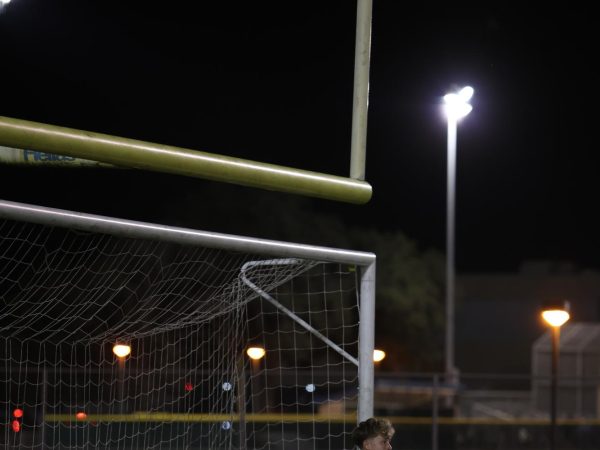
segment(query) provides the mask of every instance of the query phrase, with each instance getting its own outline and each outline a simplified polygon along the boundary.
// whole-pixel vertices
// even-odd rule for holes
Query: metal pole
[[[551,417],[550,440],[550,450],[556,450],[557,409],[557,387],[558,367],[559,349],[560,327],[556,326],[552,326],[552,350],[551,373]]]
[[[0,145],[47,152],[122,166],[231,183],[246,186],[352,203],[363,204],[370,200],[372,193],[371,186],[364,181],[231,157],[210,153],[85,131],[0,116]]]
[[[280,303],[267,292],[260,288],[249,279],[247,275],[247,271],[252,268],[258,266],[290,265],[301,264],[303,260],[286,258],[286,259],[267,260],[257,261],[249,261],[244,264],[241,269],[240,274],[242,282],[253,290],[288,317],[293,320],[342,356],[352,363],[358,366],[358,360],[351,355],[338,345],[317,330],[304,320],[296,315],[295,313]]]
[[[438,450],[438,426],[439,404],[439,379],[438,374],[434,374],[433,377],[432,407],[432,450]]]
[[[119,414],[125,414],[125,391],[124,387],[125,377],[125,357],[118,357],[118,386],[117,384],[118,392]]]
[[[239,448],[242,450],[247,450],[246,429],[246,405],[247,401],[246,396],[246,387],[245,364],[243,353],[238,360],[237,394],[237,398],[239,419]]]
[[[361,276],[360,297],[359,342],[359,385],[358,412],[357,416],[358,422],[364,421],[373,416],[374,406],[373,402],[374,392],[374,367],[373,356],[374,346],[375,304],[375,295],[376,263],[374,262],[366,267],[362,268]]]
[[[41,415],[41,435],[40,446],[41,450],[45,450],[46,446],[45,440],[46,440],[46,423],[45,413],[47,398],[47,386],[48,382],[47,375],[47,370],[44,365],[43,370],[42,388]]]
[[[251,382],[250,380],[251,392],[251,410],[254,414],[266,412],[263,409],[261,393],[260,372],[260,360],[251,359],[250,364],[251,369],[250,372]]]
[[[455,376],[454,355],[454,306],[455,260],[454,237],[455,229],[455,194],[457,131],[457,120],[449,116],[448,121],[447,152],[447,202],[446,257],[446,316],[445,365],[447,382],[452,383],[456,382]]]
[[[376,257],[374,253],[347,250],[247,237],[189,229],[89,214],[8,201],[0,200],[0,218],[82,230],[141,239],[151,239],[188,245],[199,246],[282,257],[290,257],[353,264],[364,266],[373,263]]]
[[[372,5],[372,0],[358,0],[357,5],[356,39],[355,50],[354,84],[351,147],[351,156],[350,179],[365,180],[365,170],[368,104],[371,39]]]

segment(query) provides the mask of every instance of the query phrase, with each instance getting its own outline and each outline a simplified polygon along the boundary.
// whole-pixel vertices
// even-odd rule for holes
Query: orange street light
[[[553,327],[560,327],[569,320],[570,316],[568,310],[564,309],[546,309],[542,311],[542,317],[546,322],[548,324]]]
[[[264,357],[266,352],[264,348],[260,347],[249,347],[246,352],[247,354],[252,360],[257,361],[263,358]]]
[[[551,326],[552,344],[551,373],[550,410],[551,417],[550,432],[550,450],[555,450],[556,446],[557,399],[557,389],[558,365],[560,342],[560,327],[568,321],[570,317],[570,304],[566,301],[553,301],[544,303],[541,315],[543,319]]]
[[[386,356],[386,354],[383,350],[375,349],[373,352],[373,361],[377,363],[382,361]]]
[[[131,352],[131,346],[126,344],[115,344],[113,347],[113,352],[117,357],[122,359],[127,357]]]

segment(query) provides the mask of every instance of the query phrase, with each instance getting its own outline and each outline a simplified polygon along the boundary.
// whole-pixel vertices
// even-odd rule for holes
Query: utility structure
[[[467,86],[454,93],[450,93],[444,96],[444,108],[447,118],[447,193],[446,248],[446,305],[445,370],[447,382],[453,384],[457,383],[457,372],[454,360],[454,349],[455,269],[455,205],[457,142],[457,125],[459,120],[470,113],[472,106],[468,103],[474,93],[474,88]]]
[[[569,302],[563,301],[551,301],[544,304],[542,313],[542,317],[547,324],[551,326],[552,340],[551,377],[550,404],[550,450],[556,450],[557,408],[557,386],[560,340],[560,328],[570,319],[570,306]]]

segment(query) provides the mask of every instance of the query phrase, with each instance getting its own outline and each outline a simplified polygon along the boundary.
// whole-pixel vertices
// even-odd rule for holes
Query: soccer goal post
[[[375,254],[214,233],[0,201],[0,407],[2,448],[44,449],[67,448],[137,449],[267,449],[298,448],[327,449],[352,448],[349,433],[357,422],[373,415],[373,373],[375,274]]]

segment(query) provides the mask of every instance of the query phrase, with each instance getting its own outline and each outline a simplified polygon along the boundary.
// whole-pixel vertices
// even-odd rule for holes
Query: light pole
[[[124,397],[125,369],[125,362],[126,358],[130,355],[131,351],[131,345],[121,343],[117,343],[113,346],[112,350],[117,358],[118,362],[118,373],[117,388],[118,392],[117,394],[119,405],[119,411],[121,414],[124,413],[124,405],[125,401]]]
[[[455,384],[456,380],[456,371],[454,361],[454,309],[455,261],[454,250],[455,205],[457,126],[458,120],[465,116],[472,110],[472,106],[468,103],[474,92],[472,87],[467,86],[455,93],[451,93],[444,96],[444,109],[446,113],[448,126],[447,139],[447,199],[446,242],[446,318],[445,359],[445,370],[447,382]]]
[[[570,316],[569,312],[570,308],[569,302],[563,301],[558,302],[546,302],[543,307],[542,316],[546,323],[551,326],[552,340],[551,377],[550,408],[551,421],[550,428],[550,450],[555,450],[556,446],[556,432],[557,410],[557,388],[558,366],[559,353],[560,327],[569,320]]]
[[[246,353],[251,360],[251,369],[252,409],[254,413],[261,412],[262,408],[261,396],[259,392],[260,388],[259,372],[260,366],[260,360],[266,355],[266,350],[262,347],[249,347],[246,352]],[[265,400],[265,408],[268,408],[268,400],[266,397]],[[265,385],[265,398],[267,395],[266,388]]]

